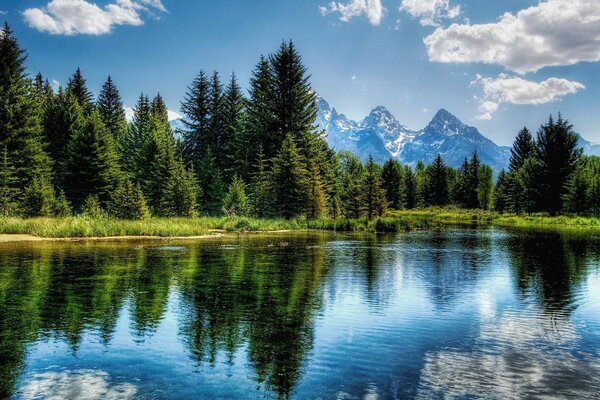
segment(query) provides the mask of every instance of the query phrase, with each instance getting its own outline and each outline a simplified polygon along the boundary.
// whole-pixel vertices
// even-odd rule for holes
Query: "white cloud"
[[[483,96],[480,100],[479,108],[480,114],[477,118],[481,120],[490,120],[501,104],[526,105],[539,105],[559,100],[563,97],[570,94],[574,94],[581,90],[586,89],[584,85],[578,82],[553,77],[541,82],[540,83],[502,74],[497,78],[484,78],[480,76],[470,84],[475,85],[480,85],[483,89]]]
[[[533,72],[545,67],[571,65],[583,62],[593,62],[600,61],[600,0],[545,0],[534,6],[522,10],[515,14],[505,13],[497,22],[486,24],[454,24],[446,28],[439,28],[424,39],[430,61],[446,63],[471,63],[476,62],[503,65],[506,69],[520,73]]]
[[[0,15],[5,15],[8,13],[5,11],[0,10]]]
[[[110,33],[113,27],[117,25],[128,25],[139,26],[144,24],[142,13],[150,13],[154,11],[165,12],[166,10],[160,0],[118,0],[114,3],[108,4],[102,8],[86,0],[51,0],[45,8],[27,8],[23,13],[25,19],[30,26],[40,31],[58,35],[74,35],[78,34],[99,35]]]
[[[170,110],[168,110],[168,120],[171,121],[180,119],[184,118],[180,114],[174,111]]]
[[[322,6],[318,8],[323,16],[333,13],[340,13],[340,20],[346,22],[355,17],[366,16],[371,24],[375,26],[379,26],[386,10],[382,5],[381,0],[352,0],[346,4],[334,1],[330,3],[328,7]]]
[[[422,26],[439,26],[442,19],[453,19],[459,16],[461,12],[460,6],[450,6],[450,0],[402,0],[400,10],[409,13],[414,18],[419,18]]]

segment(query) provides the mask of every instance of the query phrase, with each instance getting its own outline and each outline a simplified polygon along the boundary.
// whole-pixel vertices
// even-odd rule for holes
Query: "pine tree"
[[[368,218],[371,219],[376,216],[382,216],[386,208],[385,192],[382,186],[381,177],[381,172],[379,168],[375,163],[372,156],[370,155],[364,169],[364,173],[360,182],[362,193],[362,205]]]
[[[223,136],[225,129],[224,102],[223,87],[220,81],[220,77],[217,71],[214,71],[211,78],[210,83],[209,121],[208,126],[208,147],[215,158],[215,164],[222,172],[226,158],[226,149],[224,149],[225,139]]]
[[[93,109],[93,96],[87,87],[86,79],[84,79],[79,67],[69,80],[67,87],[67,92],[73,96],[81,107],[86,115],[90,114]]]
[[[391,209],[398,210],[403,209],[405,200],[404,197],[404,185],[402,173],[403,172],[402,167],[399,162],[391,158],[383,165],[382,175],[383,185],[386,191],[386,199]]]
[[[509,172],[513,173],[519,170],[527,159],[535,155],[535,143],[529,130],[525,126],[518,134],[510,151]]]
[[[498,176],[497,182],[494,191],[493,207],[496,212],[503,213],[509,211],[510,207],[510,183],[509,174],[503,169]]]
[[[184,151],[187,161],[194,164],[198,170],[201,161],[209,150],[210,142],[210,104],[211,100],[210,87],[210,83],[203,70],[201,71],[189,87],[184,100],[181,104],[181,110],[184,116],[183,121],[185,127],[181,133],[183,137],[183,143]]]
[[[439,153],[433,164],[427,169],[428,179],[428,203],[435,206],[446,206],[449,202],[449,188],[446,167],[442,158]]]
[[[57,217],[62,218],[68,217],[72,215],[72,210],[69,202],[63,190],[61,190],[55,200],[53,207],[53,215]]]
[[[183,160],[178,160],[169,174],[163,194],[161,205],[162,211],[165,216],[175,216],[192,218],[197,217],[198,207],[197,198],[200,191],[197,185],[194,170],[186,171],[184,165]]]
[[[591,178],[588,188],[587,193],[587,200],[588,212],[592,215],[597,217],[600,216],[600,175],[597,174]]]
[[[307,181],[308,190],[307,193],[307,217],[314,219],[319,218],[326,212],[327,198],[324,185],[321,179],[318,167],[312,162],[308,170]]]
[[[306,208],[307,200],[307,172],[304,166],[305,162],[297,147],[292,135],[291,134],[286,136],[277,155],[272,161],[272,173],[271,177],[272,181],[271,185],[277,214],[287,219],[291,219],[304,213]]]
[[[309,82],[310,77],[307,73],[307,68],[302,64],[302,60],[292,41],[281,43],[280,49],[274,55],[270,56],[271,69],[273,76],[271,83],[271,89],[274,124],[272,128],[274,134],[272,147],[278,148],[289,133],[296,142],[301,153],[306,157],[310,156],[314,140],[319,136],[315,123],[317,115],[316,94],[311,88]],[[265,153],[268,159],[271,155],[265,147]]]
[[[341,176],[341,187],[340,194],[341,206],[343,215],[349,218],[359,218],[362,214],[362,205],[361,200],[362,192],[360,186],[360,182],[364,168],[357,156],[347,151],[339,152]]]
[[[26,54],[20,47],[7,23],[0,31],[0,148],[6,151],[7,157],[14,168],[15,188],[22,192],[23,188],[29,186],[34,179],[43,180],[48,182],[52,181],[51,166],[52,161],[45,151],[43,142],[42,121],[43,110],[35,99],[32,82],[27,78],[24,65]]]
[[[480,209],[487,210],[491,207],[492,203],[493,189],[493,177],[492,179],[493,172],[491,168],[486,165],[482,165],[478,171],[478,185],[477,189],[478,201],[478,206]]]
[[[216,165],[214,156],[210,150],[203,158],[200,163],[198,173],[199,186],[201,190],[200,205],[201,212],[206,215],[219,215],[222,209],[223,199],[225,195],[225,186],[220,171]]]
[[[118,184],[121,179],[121,174],[118,157],[112,137],[102,122],[97,111],[93,111],[90,116],[84,129],[71,138],[67,146],[67,155],[65,163],[64,189],[69,199],[76,208],[80,207],[88,196],[92,194],[97,195],[103,204],[110,198],[110,194]]]
[[[404,171],[406,194],[405,192],[406,204],[406,209],[413,209],[417,207],[417,186],[416,179],[415,175],[410,166],[406,166]]]
[[[261,146],[265,159],[269,159],[273,157],[279,149],[274,138],[274,130],[275,118],[273,110],[273,106],[274,96],[272,91],[273,83],[272,85],[273,78],[270,64],[267,58],[261,56],[260,60],[252,73],[250,84],[250,98],[247,104],[247,117],[245,121],[244,135],[240,140],[244,145],[239,148],[238,155],[240,162],[246,165],[252,166],[256,165],[256,159],[253,155],[258,154],[258,148]]]
[[[578,136],[574,133],[571,125],[559,115],[556,123],[551,116],[548,123],[540,128],[537,135],[536,148],[539,169],[536,177],[537,201],[536,208],[540,211],[544,211],[554,215],[563,209],[563,198],[566,192],[566,187],[582,155],[582,149],[578,147]]]
[[[428,174],[426,170],[426,167],[423,161],[419,160],[415,168],[416,195],[416,207],[424,207],[428,204],[429,198],[428,189],[429,185],[428,182]]]
[[[229,216],[243,216],[247,215],[249,207],[248,200],[245,189],[245,183],[236,175],[235,175],[230,185],[227,193],[223,201],[223,212]]]
[[[81,209],[81,215],[90,218],[95,219],[102,218],[106,215],[100,204],[99,198],[95,195],[89,195],[85,200]]]
[[[19,198],[18,200],[19,190],[17,184],[16,170],[12,162],[8,156],[8,150],[6,146],[2,152],[0,162],[0,216],[9,216],[14,215],[17,213],[19,205]]]
[[[234,72],[229,83],[225,90],[223,98],[223,130],[221,134],[221,148],[222,168],[226,181],[229,181],[232,175],[237,171],[242,179],[248,177],[249,171],[247,163],[238,161],[239,153],[237,146],[246,146],[243,130],[245,100]]]
[[[39,176],[34,178],[31,182],[25,189],[24,195],[25,199],[23,209],[22,207],[23,214],[27,217],[49,217],[54,215],[56,200],[54,188],[51,183],[47,181],[44,177]]]
[[[271,177],[267,168],[262,148],[259,144],[256,166],[253,167],[254,172],[252,176],[250,187],[249,199],[251,214],[257,217],[265,217],[271,215],[272,211],[271,207],[272,203],[272,194],[270,188]]]
[[[97,107],[102,121],[112,136],[120,156],[122,159],[124,156],[124,147],[126,144],[126,138],[128,130],[128,126],[122,100],[119,92],[111,77],[109,75],[103,86],[98,98]]]
[[[135,185],[128,179],[127,179],[117,187],[113,192],[110,200],[108,204],[109,213],[114,217],[118,219],[131,220],[142,220],[150,217],[150,213],[148,209],[141,189],[139,185]]]
[[[467,177],[466,176],[467,182],[465,186],[466,203],[466,207],[470,209],[475,209],[479,207],[478,189],[479,187],[479,172],[481,165],[477,152],[474,152],[471,160],[469,163]]]

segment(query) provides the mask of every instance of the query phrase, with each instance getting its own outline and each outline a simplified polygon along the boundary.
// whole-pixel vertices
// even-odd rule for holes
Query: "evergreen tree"
[[[303,214],[305,212],[307,201],[307,172],[304,166],[305,162],[297,147],[293,137],[290,133],[284,140],[280,150],[277,155],[272,161],[273,164],[271,177],[272,181],[271,185],[277,214],[287,219]]]
[[[227,193],[223,201],[223,211],[226,215],[233,216],[243,216],[247,215],[249,207],[248,198],[245,189],[245,183],[236,175],[235,175],[230,185]]]
[[[76,208],[80,207],[89,195],[94,194],[98,196],[101,202],[106,202],[109,198],[111,193],[121,179],[118,155],[112,137],[102,122],[97,111],[93,111],[90,116],[84,129],[71,138],[67,146],[67,155],[65,163],[64,189],[69,199]]]
[[[96,219],[101,218],[105,216],[105,214],[100,204],[98,197],[95,195],[89,195],[85,200],[81,209],[81,215],[89,218]]]
[[[56,201],[55,192],[52,184],[43,177],[37,175],[25,189],[24,195],[25,199],[22,211],[26,217],[49,217],[54,215]]]
[[[535,155],[535,143],[529,130],[526,127],[519,131],[517,136],[510,151],[509,172],[513,173],[519,170],[527,159]]]
[[[302,60],[292,41],[282,43],[277,52],[270,57],[271,69],[273,76],[271,83],[271,91],[274,120],[272,130],[274,134],[272,147],[279,148],[286,135],[291,134],[302,154],[306,157],[311,151],[311,146],[318,134],[315,123],[317,115],[316,95],[310,86],[306,67],[302,64]],[[267,157],[272,156],[265,146],[265,153]]]
[[[435,206],[443,206],[448,204],[449,200],[449,190],[446,167],[442,158],[439,154],[432,165],[427,169],[428,179],[428,193],[429,199],[428,203]]]
[[[273,106],[274,96],[272,91],[273,83],[272,85],[273,78],[269,61],[262,55],[260,60],[252,73],[250,84],[250,98],[247,104],[247,117],[245,121],[244,135],[241,139],[242,144],[238,152],[238,158],[242,164],[251,166],[256,165],[256,159],[252,156],[259,153],[257,151],[261,146],[265,160],[273,157],[279,149],[277,142],[274,137],[274,129],[275,117],[273,111]]]
[[[315,163],[312,162],[308,170],[307,181],[308,190],[307,193],[307,217],[314,219],[321,217],[326,212],[327,198],[324,185],[321,179],[318,167]]]
[[[376,216],[382,216],[386,208],[385,192],[382,186],[380,169],[375,163],[371,155],[370,156],[365,166],[363,175],[361,180],[362,198],[362,205],[368,218],[371,219]]]
[[[587,200],[588,212],[592,215],[597,217],[600,216],[600,175],[596,173],[596,175],[592,177],[588,187],[587,194]]]
[[[44,122],[45,139],[48,144],[48,151],[54,161],[57,183],[62,184],[64,173],[64,167],[67,144],[72,137],[81,133],[86,124],[86,118],[83,110],[76,99],[73,95],[63,91],[61,87],[56,95],[48,102],[45,115]]]
[[[402,167],[399,162],[391,158],[383,165],[382,175],[383,185],[386,191],[386,199],[391,209],[398,210],[404,208],[404,195],[405,193],[403,185]]]
[[[238,161],[239,153],[237,146],[246,145],[243,132],[245,100],[234,72],[229,83],[225,90],[223,98],[223,130],[221,134],[221,144],[220,148],[222,161],[222,168],[226,181],[229,181],[235,170],[238,171],[242,179],[248,177],[249,171],[248,164],[244,161]]]
[[[53,215],[57,217],[62,218],[68,217],[72,215],[72,210],[69,202],[63,190],[61,190],[55,200],[53,207]]]
[[[410,166],[406,166],[404,171],[405,183],[405,187],[406,209],[414,209],[417,205],[417,184],[415,175]]]
[[[339,156],[341,167],[341,189],[340,193],[342,212],[347,218],[359,218],[362,214],[362,192],[360,186],[360,181],[362,177],[364,168],[359,159],[352,153],[346,151],[340,152]]]
[[[141,189],[138,185],[134,185],[128,178],[113,191],[108,205],[109,213],[114,217],[118,219],[131,220],[142,220],[150,217],[150,213],[148,209]]]
[[[223,148],[226,141],[223,135],[225,132],[225,117],[224,112],[225,104],[223,90],[223,86],[220,81],[220,77],[217,71],[214,71],[210,81],[209,123],[208,126],[208,142],[207,146],[210,150],[215,158],[215,163],[219,170],[223,172],[224,163],[226,160],[226,149]]]
[[[86,79],[84,79],[79,67],[69,80],[67,87],[67,92],[73,96],[81,107],[86,115],[92,112],[93,106],[93,96],[87,87]]]
[[[416,195],[416,207],[425,207],[429,201],[428,186],[429,188],[428,179],[428,174],[426,170],[426,167],[423,161],[419,160],[415,168]]]
[[[122,100],[119,92],[111,77],[109,75],[103,86],[98,98],[97,107],[102,121],[112,136],[120,156],[124,158],[123,146],[126,146],[126,138],[128,130],[128,126]]]
[[[198,75],[194,80],[189,88],[181,105],[181,110],[184,116],[183,121],[185,127],[182,132],[184,153],[188,162],[193,163],[198,170],[200,162],[208,152],[210,144],[210,106],[211,100],[210,83],[203,70]]]
[[[265,217],[271,215],[272,195],[270,188],[271,177],[267,168],[262,148],[259,144],[257,159],[257,165],[253,168],[255,172],[252,176],[249,199],[251,214],[257,217]]]
[[[169,216],[175,216],[195,218],[197,215],[198,206],[197,201],[199,190],[193,170],[185,171],[183,160],[180,160],[175,163],[174,167],[170,172],[169,177],[166,182],[166,186],[164,191],[161,205],[164,215]]]
[[[19,190],[17,186],[16,168],[8,157],[8,151],[6,146],[2,152],[0,162],[0,216],[9,216],[14,215],[17,213],[19,205],[19,198],[18,200]]]
[[[200,196],[200,209],[203,214],[210,215],[219,215],[222,209],[223,199],[225,195],[225,186],[220,171],[216,165],[214,157],[210,149],[201,161],[198,172],[199,183],[201,191]]]
[[[482,165],[478,171],[478,185],[477,189],[478,201],[478,206],[480,209],[487,210],[491,207],[492,203],[493,187],[493,177],[492,179],[493,172],[491,168],[486,165]]]
[[[563,197],[566,192],[568,183],[582,155],[582,149],[577,147],[578,137],[574,132],[571,125],[560,115],[556,123],[551,116],[548,123],[540,128],[537,135],[536,152],[538,160],[537,183],[537,209],[555,215],[563,209]]]
[[[503,169],[498,176],[498,177],[494,192],[494,210],[500,213],[504,213],[510,210],[510,181],[509,174],[506,173],[504,169]]]
[[[474,152],[471,160],[468,166],[468,172],[466,178],[465,193],[466,207],[470,209],[474,209],[478,208],[480,203],[478,194],[479,184],[479,172],[481,165],[477,152]]]
[[[32,82],[27,78],[24,65],[26,57],[25,51],[21,49],[7,23],[0,31],[0,148],[6,152],[7,158],[14,168],[14,188],[20,191],[31,184],[34,179],[43,180],[48,182],[52,181],[51,170],[51,160],[45,151],[43,142],[42,121],[43,110],[35,99]]]

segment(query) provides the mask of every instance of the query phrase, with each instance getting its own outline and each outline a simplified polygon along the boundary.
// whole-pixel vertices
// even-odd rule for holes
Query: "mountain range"
[[[420,160],[427,164],[432,163],[439,153],[448,165],[457,169],[463,164],[465,157],[471,157],[476,150],[482,162],[491,166],[496,176],[503,169],[507,169],[511,148],[504,146],[499,146],[479,132],[477,128],[469,126],[445,109],[440,109],[426,127],[420,130],[411,130],[399,122],[390,111],[383,106],[376,107],[361,121],[354,121],[339,112],[321,97],[317,97],[318,110],[316,123],[325,133],[328,144],[337,151],[348,151],[354,153],[364,162],[371,155],[377,163],[382,164],[391,157],[405,164],[415,166]],[[579,136],[579,144],[584,150],[584,154],[600,156],[600,144],[592,143]],[[170,118],[171,126],[175,129],[184,127],[180,118]]]
[[[421,130],[411,130],[397,120],[388,109],[382,106],[375,107],[366,118],[359,122],[351,120],[331,106],[327,101],[319,97],[317,100],[318,110],[317,124],[325,131],[328,144],[338,151],[346,150],[357,154],[364,162],[371,154],[376,162],[382,163],[391,157],[404,164],[415,165],[419,160],[429,165],[440,153],[449,166],[458,167],[462,165],[465,157],[469,157],[476,151],[482,161],[497,171],[507,167],[509,158],[509,148],[497,145],[479,132],[477,128],[466,125],[455,116],[443,108],[437,112],[429,124]]]

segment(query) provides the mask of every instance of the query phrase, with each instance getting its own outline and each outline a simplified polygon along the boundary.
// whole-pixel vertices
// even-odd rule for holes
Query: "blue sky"
[[[588,140],[600,141],[600,2],[595,0],[344,0],[333,3],[327,0],[222,0],[218,1],[148,0],[1,0],[0,16],[12,25],[20,42],[29,52],[28,66],[31,73],[40,71],[50,79],[64,84],[78,66],[96,94],[108,74],[113,75],[127,105],[132,105],[141,91],[151,94],[160,91],[170,108],[176,111],[188,85],[199,69],[216,70],[227,77],[234,69],[244,87],[260,55],[275,51],[283,39],[294,39],[312,76],[312,86],[339,111],[355,119],[362,119],[375,106],[384,105],[404,124],[413,129],[423,128],[439,108],[445,108],[501,145],[510,144],[519,128],[526,125],[535,130],[551,113],[562,112]]]

